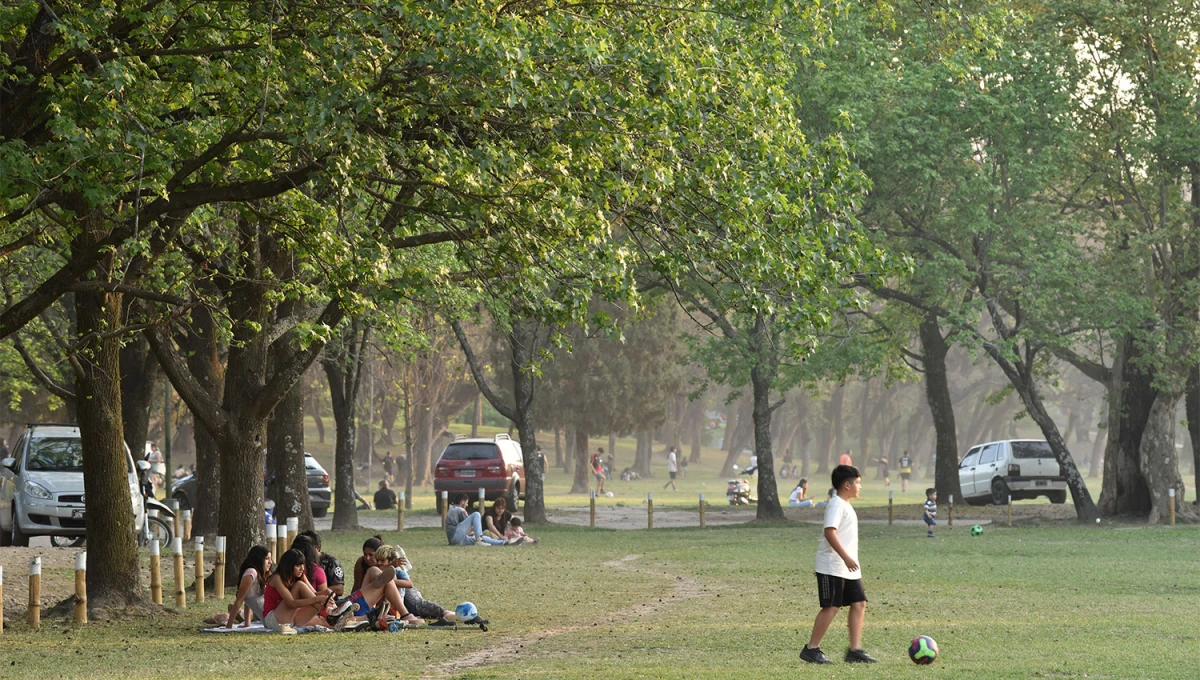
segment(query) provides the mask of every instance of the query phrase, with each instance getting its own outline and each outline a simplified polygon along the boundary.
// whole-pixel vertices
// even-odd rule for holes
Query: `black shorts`
[[[677,471],[670,471],[669,474],[671,480],[675,480],[677,475]]]
[[[901,471],[900,476],[902,480],[906,480],[910,479],[911,473],[909,472],[902,472]]]
[[[866,602],[867,600],[861,579],[848,579],[827,574],[816,573],[818,588],[819,605],[822,609],[832,607],[842,607],[858,602]]]

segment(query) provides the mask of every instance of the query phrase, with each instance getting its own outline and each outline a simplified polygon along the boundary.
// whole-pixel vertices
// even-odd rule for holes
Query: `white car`
[[[28,546],[31,536],[77,537],[86,535],[85,497],[82,456],[82,442],[79,428],[75,425],[31,424],[16,442],[9,457],[0,462],[0,545]],[[136,468],[126,446],[126,456],[129,497],[135,520],[135,529],[141,532],[145,517]]]
[[[978,445],[970,449],[960,462],[959,475],[962,494],[967,503],[1006,505],[1009,499],[1026,499],[1045,495],[1053,504],[1065,503],[1068,491],[1065,475],[1047,442],[1034,440],[1004,440]]]

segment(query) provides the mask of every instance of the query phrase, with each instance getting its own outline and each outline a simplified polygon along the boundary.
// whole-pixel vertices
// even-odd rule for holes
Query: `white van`
[[[960,487],[964,498],[970,504],[1007,504],[1009,496],[1014,500],[1046,496],[1053,504],[1065,503],[1068,490],[1065,476],[1047,441],[1033,440],[1005,440],[978,445],[971,448],[959,464]]]
[[[85,497],[83,471],[81,434],[77,425],[30,424],[11,450],[10,457],[0,461],[0,545],[28,546],[30,536],[78,537],[86,535]],[[141,532],[144,520],[144,511],[136,467],[125,446],[129,497],[134,515],[136,530]]]

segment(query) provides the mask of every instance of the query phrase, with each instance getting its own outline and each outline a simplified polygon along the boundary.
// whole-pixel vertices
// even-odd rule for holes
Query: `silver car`
[[[86,535],[85,495],[83,472],[81,433],[77,425],[31,424],[16,442],[9,457],[0,461],[0,545],[27,546],[31,536],[75,537]],[[137,531],[141,531],[144,520],[144,510],[135,466],[126,446],[127,470],[129,497]]]

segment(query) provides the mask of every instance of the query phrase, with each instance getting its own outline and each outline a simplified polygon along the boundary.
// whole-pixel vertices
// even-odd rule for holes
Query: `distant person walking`
[[[393,476],[395,460],[389,450],[383,459],[383,468],[386,480],[390,484],[394,480],[394,476]]]
[[[603,494],[605,490],[604,488],[607,477],[604,472],[603,463],[603,459],[604,449],[600,446],[593,454],[591,458],[591,466],[597,485],[596,491],[597,495]]]
[[[905,450],[899,460],[899,469],[902,487],[902,492],[907,492],[908,482],[911,476],[912,470],[912,459],[907,450]]]
[[[840,456],[839,463],[840,465],[853,466],[851,454],[849,448],[845,453]]]
[[[670,447],[667,458],[667,465],[669,476],[669,481],[662,486],[664,491],[669,485],[673,490],[677,491],[676,482],[678,471],[678,456],[675,447]]]

